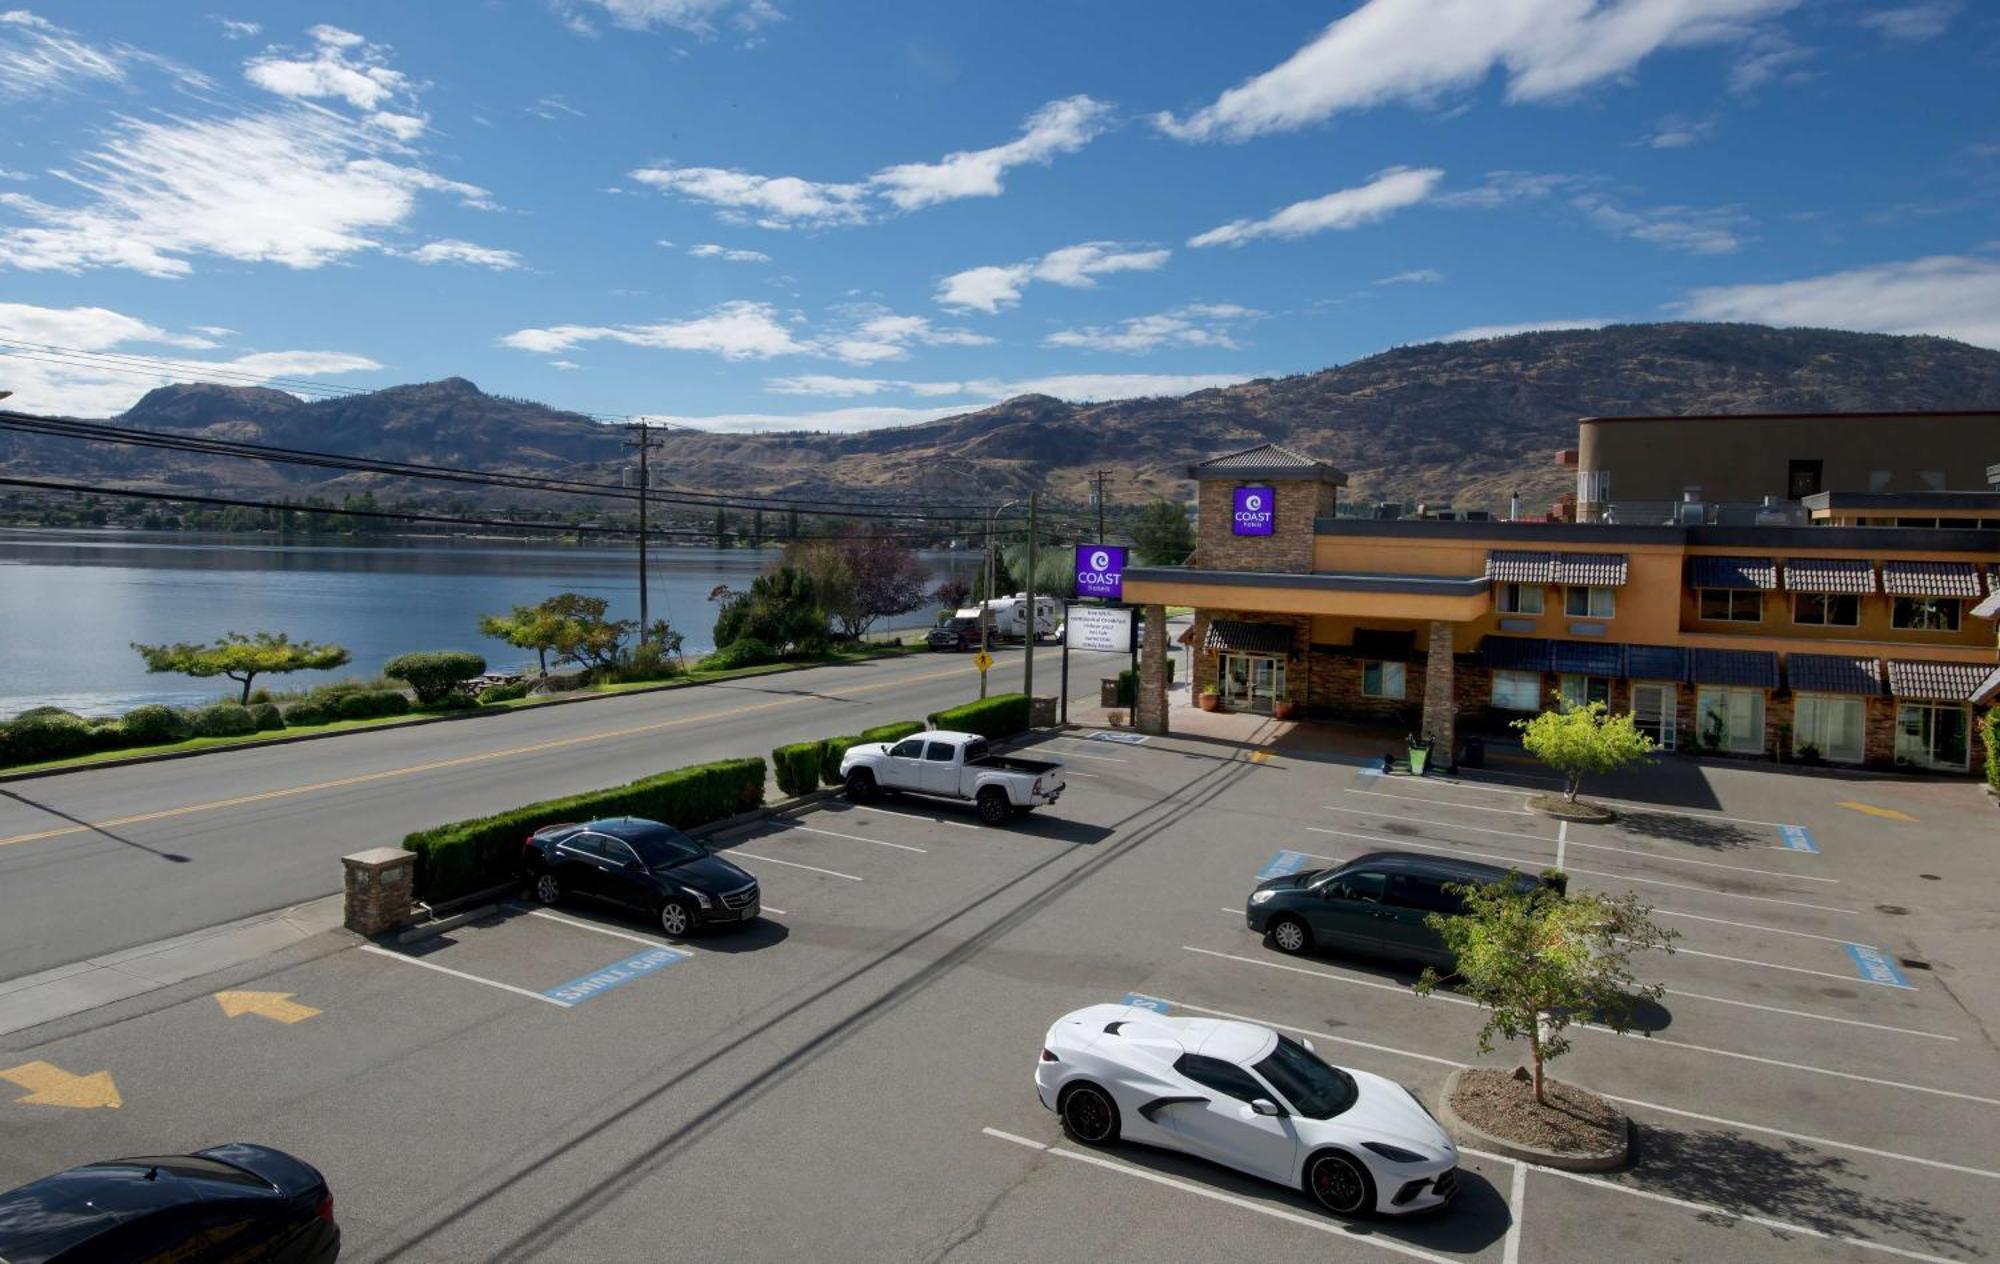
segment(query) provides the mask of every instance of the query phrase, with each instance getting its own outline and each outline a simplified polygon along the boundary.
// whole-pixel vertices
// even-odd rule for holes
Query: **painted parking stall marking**
[[[1305,868],[1308,857],[1306,853],[1286,850],[1281,850],[1256,875],[1259,880],[1266,880],[1291,874]]]
[[[1848,942],[1845,947],[1860,977],[1866,981],[1885,986],[1914,990],[1894,961],[1875,947]]]
[[[1165,1014],[1169,1012],[1171,1007],[1168,1001],[1137,992],[1128,992],[1122,999],[1123,1004],[1151,1010],[1158,1013]]]
[[[1819,850],[1815,844],[1809,829],[1796,825],[1786,825],[1779,827],[1784,849],[1817,854]]]
[[[575,1005],[629,982],[689,958],[691,954],[668,948],[652,948],[587,975],[546,990],[543,994],[552,999]]]
[[[1145,744],[1149,739],[1148,735],[1128,732],[1094,731],[1087,735],[1088,740],[1133,745]]]

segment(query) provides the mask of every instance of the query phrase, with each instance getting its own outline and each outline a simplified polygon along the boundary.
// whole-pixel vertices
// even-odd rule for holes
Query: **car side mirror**
[[[1270,1117],[1280,1117],[1283,1113],[1282,1109],[1269,1099],[1259,1098],[1254,1100],[1249,1104],[1253,1113],[1259,1116]]]

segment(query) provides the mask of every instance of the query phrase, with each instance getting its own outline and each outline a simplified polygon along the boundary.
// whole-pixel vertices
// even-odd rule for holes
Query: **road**
[[[14,978],[337,892],[341,855],[398,841],[415,829],[622,782],[689,763],[769,752],[772,747],[923,715],[976,697],[978,679],[970,657],[921,654],[477,718],[110,769],[85,770],[0,785],[0,978]],[[1094,696],[1099,678],[1125,666],[1125,656],[1077,653],[1071,656],[1071,697]],[[1020,688],[1023,654],[1017,648],[999,652],[989,685],[994,693]],[[1055,693],[1061,652],[1044,646],[1036,654],[1038,693]]]

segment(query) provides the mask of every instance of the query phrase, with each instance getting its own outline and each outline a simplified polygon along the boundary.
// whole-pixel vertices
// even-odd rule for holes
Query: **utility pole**
[[[1037,561],[1038,509],[1039,491],[1031,492],[1029,499],[1027,562],[1027,574],[1025,584],[1026,624],[1024,663],[1024,692],[1030,701],[1031,723],[1034,694],[1034,652],[1037,629],[1037,615],[1035,595],[1035,574]]]
[[[639,507],[638,551],[639,638],[643,644],[650,626],[648,588],[647,533],[648,529],[649,453],[657,444],[649,426],[640,421],[629,426],[635,433],[624,445],[629,448],[636,448],[638,453]]]
[[[1106,543],[1105,526],[1105,486],[1111,472],[1101,468],[1093,471],[1091,477],[1095,484],[1094,499],[1097,512],[1097,528],[1096,543],[1101,544]]]

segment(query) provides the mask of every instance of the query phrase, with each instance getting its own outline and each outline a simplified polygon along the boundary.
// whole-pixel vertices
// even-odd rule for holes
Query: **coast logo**
[[[1275,518],[1273,489],[1266,487],[1242,487],[1235,490],[1232,529],[1234,535],[1273,535]]]
[[[1126,558],[1126,549],[1121,546],[1084,545],[1076,547],[1075,588],[1078,597],[1095,597],[1122,599],[1122,574]]]

